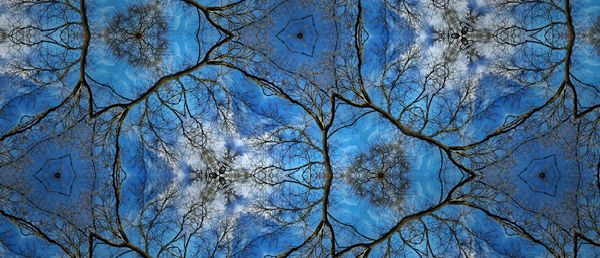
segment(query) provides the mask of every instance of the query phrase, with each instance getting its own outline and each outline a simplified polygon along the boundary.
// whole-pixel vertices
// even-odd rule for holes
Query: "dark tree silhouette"
[[[598,47],[599,17],[581,17],[574,0],[412,1],[311,0],[289,1],[242,0],[238,1],[152,0],[118,3],[71,0],[9,0],[1,3],[0,36],[0,73],[0,256],[57,257],[253,257],[257,256],[344,257],[530,257],[593,257],[600,254],[600,154],[598,149],[600,93],[594,64],[599,55],[585,52]]]
[[[124,58],[131,64],[135,66],[154,67],[161,64],[167,47],[167,22],[164,16],[161,4],[158,1],[144,4],[138,4],[130,6],[125,10],[117,13],[112,16],[102,34],[103,39],[117,57]]]
[[[409,182],[405,175],[409,169],[408,159],[404,151],[404,146],[400,143],[395,142],[393,143],[385,143],[375,144],[357,155],[353,160],[346,172],[347,181],[358,196],[365,198],[374,205],[396,208],[400,208],[404,202],[406,197]]]

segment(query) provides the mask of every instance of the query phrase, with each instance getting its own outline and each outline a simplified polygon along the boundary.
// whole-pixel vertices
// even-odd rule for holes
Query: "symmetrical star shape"
[[[46,160],[41,168],[34,174],[34,178],[49,192],[63,195],[67,197],[71,196],[73,185],[77,177],[77,175],[74,169],[70,155],[66,155],[61,157]]]
[[[554,155],[546,157],[532,160],[528,166],[519,173],[519,178],[526,183],[531,191],[546,194],[555,197],[558,185],[559,185],[561,174],[557,164],[556,157]]]

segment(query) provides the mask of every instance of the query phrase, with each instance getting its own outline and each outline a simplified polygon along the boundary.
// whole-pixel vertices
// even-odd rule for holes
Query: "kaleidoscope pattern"
[[[286,25],[276,36],[286,47],[290,52],[304,55],[312,57],[314,53],[319,34],[315,26],[314,17],[311,15],[305,17],[294,19],[290,19]]]
[[[544,194],[555,197],[561,176],[557,163],[555,154],[547,157],[532,160],[526,168],[522,171],[518,175],[521,180],[526,183],[531,191]]]
[[[166,37],[167,27],[167,22],[158,3],[149,3],[132,5],[125,10],[118,13],[111,17],[108,26],[104,29],[103,38],[115,56],[124,58],[131,64],[135,66],[154,67],[160,64],[167,47]]]
[[[126,0],[53,0],[49,1],[9,0],[0,3],[0,257],[600,257],[600,142],[600,76],[600,2],[588,0],[372,0],[368,1],[292,0]]]
[[[60,157],[46,160],[41,168],[34,174],[34,178],[49,192],[59,194],[70,198],[72,192],[73,186],[77,177],[71,158],[71,154]]]

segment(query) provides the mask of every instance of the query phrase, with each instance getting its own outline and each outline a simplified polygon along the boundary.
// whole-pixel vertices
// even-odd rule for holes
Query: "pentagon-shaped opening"
[[[311,15],[295,19],[290,19],[282,30],[277,33],[276,37],[290,52],[300,54],[311,57],[313,56],[319,35],[315,25],[314,19],[312,15]]]
[[[527,167],[518,174],[519,178],[524,182],[525,182],[531,191],[555,197],[557,189],[561,176],[560,170],[558,168],[555,155],[551,155],[549,156],[532,160]]]
[[[70,155],[66,155],[59,157],[46,160],[40,169],[34,174],[34,178],[43,186],[46,191],[63,195],[68,197],[71,196],[73,185],[77,176],[73,168],[72,160]]]

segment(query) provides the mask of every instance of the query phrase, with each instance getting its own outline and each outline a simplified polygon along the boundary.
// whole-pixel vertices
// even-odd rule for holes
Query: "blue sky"
[[[90,39],[83,65],[83,32],[80,13],[63,4],[49,7],[37,2],[29,12],[12,7],[0,12],[0,29],[30,25],[55,31],[51,35],[35,31],[26,36],[50,41],[28,46],[19,41],[19,31],[0,45],[0,199],[0,257],[61,257],[86,255],[93,249],[94,257],[139,256],[258,257],[287,253],[298,257],[340,255],[351,257],[367,251],[371,257],[415,257],[432,255],[455,257],[525,257],[574,256],[573,235],[580,234],[576,248],[580,257],[600,256],[598,225],[600,188],[596,188],[598,149],[598,110],[573,115],[573,92],[577,92],[579,112],[599,104],[599,51],[591,46],[586,36],[600,9],[599,1],[571,1],[575,37],[569,58],[572,67],[565,71],[568,36],[565,23],[530,33],[537,27],[566,19],[563,1],[556,6],[527,4],[511,9],[498,5],[502,0],[447,1],[443,8],[430,1],[410,0],[399,4],[380,1],[241,1],[237,3],[225,1],[100,1],[71,1],[75,10],[85,3]],[[157,66],[136,66],[125,56],[119,56],[106,32],[134,45],[156,46],[144,31],[123,32],[106,26],[120,13],[135,20],[146,18],[132,14],[131,6],[157,5],[163,14],[149,21],[166,20],[167,28],[159,34],[167,44]],[[455,15],[468,30],[457,37],[469,38],[469,43],[437,38],[436,32],[447,36],[462,29],[450,22]],[[377,196],[402,199],[390,206],[371,201]],[[508,36],[516,45],[503,41],[502,30],[512,26],[521,27]],[[377,154],[377,149],[396,145],[402,151]],[[79,22],[64,30],[53,28],[67,21]],[[70,50],[52,41],[77,45]],[[393,185],[396,181],[406,182],[406,189]],[[407,165],[385,163],[400,159]],[[566,87],[566,71],[573,87]],[[91,247],[88,236],[96,235]]]

